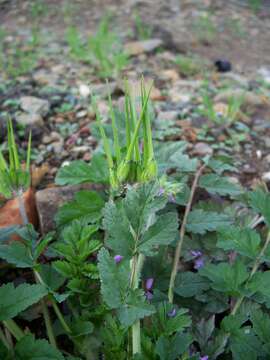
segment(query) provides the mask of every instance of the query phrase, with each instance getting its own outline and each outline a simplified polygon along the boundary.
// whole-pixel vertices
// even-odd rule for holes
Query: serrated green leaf
[[[48,292],[45,286],[41,285],[22,284],[15,288],[12,283],[1,285],[0,290],[0,321],[6,320],[14,317],[18,314],[26,309],[33,304],[37,302],[45,296],[46,296]]]
[[[76,193],[74,200],[63,205],[59,210],[56,216],[56,221],[58,226],[62,226],[67,224],[74,220],[79,220],[86,223],[93,223],[99,220],[102,216],[101,211],[105,203],[101,196],[97,192],[93,191],[88,191],[84,190]]]
[[[182,333],[177,333],[176,335],[171,338],[168,338],[162,335],[158,340],[156,344],[155,351],[158,356],[159,356],[160,360],[174,360],[177,358],[185,352],[192,341],[192,336],[188,334]]]
[[[219,231],[218,238],[217,246],[225,250],[232,250],[237,252],[242,255],[253,259],[257,257],[260,251],[260,247],[261,239],[259,234],[254,230],[248,228],[242,229],[235,227],[230,227],[228,228],[223,228]]]
[[[176,279],[175,286],[175,290],[174,288],[175,293],[183,297],[192,297],[201,293],[205,290],[209,289],[209,281],[204,278],[197,273],[189,272],[185,272],[181,273],[178,273]]]
[[[193,210],[189,213],[186,227],[188,231],[194,233],[203,235],[204,234],[208,231],[214,231],[221,227],[228,226],[230,225],[232,221],[231,220],[228,215],[224,214],[221,214],[216,212],[204,211],[200,209],[196,209],[194,210]]]
[[[147,303],[143,291],[139,289],[134,290],[130,290],[128,296],[125,300],[124,304],[118,309],[117,313],[120,321],[123,326],[128,327],[135,323],[138,320],[151,315],[156,312],[154,306]]]
[[[64,360],[64,356],[56,349],[49,344],[46,340],[35,340],[33,335],[27,335],[21,339],[16,345],[15,350],[16,360],[54,360]]]
[[[65,281],[65,277],[61,276],[51,265],[47,264],[41,264],[39,273],[40,273],[42,279],[46,285],[51,291],[55,291],[61,287]]]
[[[251,279],[248,283],[247,286],[247,290],[252,294],[259,292],[260,293],[265,296],[270,298],[270,290],[269,286],[270,278],[270,270],[263,272],[259,272],[259,271],[254,274]]]
[[[76,276],[76,269],[73,265],[66,261],[57,260],[52,263],[53,268],[59,273],[63,276],[67,278],[71,278],[74,276]]]
[[[0,245],[0,257],[9,263],[19,268],[30,268],[34,266],[34,262],[29,253],[29,248],[27,247],[23,244],[17,241],[13,241],[8,245]]]
[[[270,319],[269,315],[265,313],[262,310],[258,309],[257,310],[252,312],[251,315],[251,320],[253,328],[253,329],[255,333],[264,344],[269,344],[269,340],[270,326]],[[269,345],[268,346],[268,355],[270,355],[270,349]]]
[[[122,208],[122,204],[116,204],[112,201],[109,201],[105,206],[103,213],[104,216],[103,223],[104,228],[107,232],[108,236],[105,240],[105,244],[117,254],[127,257],[131,258],[134,250],[135,244],[134,239],[130,231],[129,222]]]
[[[179,309],[176,315],[176,316],[168,318],[166,323],[164,331],[165,335],[169,336],[177,332],[183,331],[185,329],[191,325],[191,320],[190,316],[186,314],[187,310],[181,309],[180,311]]]
[[[195,338],[196,340],[199,344],[201,348],[204,348],[207,344],[208,340],[210,339],[212,334],[215,329],[215,315],[211,315],[208,319],[202,319],[196,324],[195,333]]]
[[[261,189],[257,189],[257,190],[250,193],[249,196],[250,204],[253,209],[257,212],[262,214],[268,227],[270,227],[270,193],[262,191]]]
[[[89,182],[90,183],[96,183],[109,184],[109,177],[108,166],[106,160],[102,155],[98,154],[99,155],[94,155],[90,164],[85,163],[84,161],[78,160],[73,162],[69,165],[63,167],[59,169],[55,180],[57,185],[75,185]]]
[[[129,283],[129,279],[130,269],[128,261],[123,260],[117,265],[114,260],[106,249],[102,248],[98,254],[98,267],[100,275],[101,285],[101,291],[103,298],[105,302],[109,307],[113,309],[118,308],[123,304],[123,299],[125,298],[127,289]]]
[[[178,231],[178,217],[176,213],[168,213],[158,217],[157,222],[148,229],[144,234],[139,242],[138,251],[148,256],[154,255],[153,250],[159,245],[167,245],[175,241]]]
[[[213,174],[208,174],[200,177],[199,184],[199,186],[207,190],[209,193],[218,194],[222,196],[226,195],[235,196],[239,195],[243,192],[240,186],[231,182],[225,177],[220,177],[219,175]]]
[[[207,165],[219,175],[220,175],[225,171],[229,171],[236,172],[237,170],[237,168],[236,168],[227,162],[217,159],[213,159],[213,158],[209,160]],[[227,158],[226,160],[228,160]]]
[[[156,183],[142,184],[138,187],[134,187],[128,190],[126,198],[114,203],[113,201],[109,201],[104,208],[104,218],[103,225],[109,236],[105,240],[106,245],[116,253],[126,257],[131,257],[145,233],[149,229],[148,237],[152,234],[152,238],[153,242],[159,241],[155,238],[154,230],[158,230],[157,226],[151,230],[149,228],[157,222],[156,212],[157,212],[164,207],[167,201],[165,197],[161,196],[157,196],[158,191],[158,187]],[[163,234],[160,238],[160,241],[172,241],[168,235],[165,239]]]
[[[216,290],[221,292],[225,292],[231,295],[237,295],[240,291],[241,287],[249,275],[245,266],[242,262],[236,261],[234,264],[220,263],[216,265],[212,264],[208,264],[203,267],[199,269],[199,274],[206,277],[212,281],[212,288]]]
[[[72,323],[71,325],[72,337],[76,337],[88,335],[92,333],[94,329],[94,328],[93,324],[89,321],[78,319],[78,320]]]

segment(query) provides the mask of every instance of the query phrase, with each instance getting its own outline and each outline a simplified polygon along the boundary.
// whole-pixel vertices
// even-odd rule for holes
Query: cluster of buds
[[[126,137],[125,146],[121,149],[119,141],[119,133],[117,125],[117,121],[112,104],[111,96],[109,94],[109,99],[110,115],[112,123],[113,137],[113,144],[114,156],[113,156],[107,136],[102,125],[100,115],[94,101],[94,105],[96,113],[96,117],[103,143],[104,149],[108,163],[110,178],[110,184],[112,189],[116,190],[122,185],[128,183],[141,183],[153,180],[157,177],[157,164],[154,155],[152,137],[151,123],[148,106],[152,86],[146,91],[143,78],[141,81],[141,110],[138,116],[136,109],[135,100],[131,96],[128,84],[126,82],[125,107],[125,115]],[[141,128],[143,133],[143,140],[141,143],[140,134]]]

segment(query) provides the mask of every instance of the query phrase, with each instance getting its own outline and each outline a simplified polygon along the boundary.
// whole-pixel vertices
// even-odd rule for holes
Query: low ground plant
[[[115,33],[110,28],[110,17],[108,16],[102,19],[95,34],[90,36],[87,40],[82,39],[81,35],[76,27],[69,27],[67,31],[66,37],[69,47],[71,56],[75,59],[80,61],[94,65],[97,69],[100,76],[105,78],[117,76],[128,63],[128,54],[125,53],[121,44],[121,41]]]
[[[245,191],[223,174],[234,169],[226,158],[190,159],[185,151],[187,145],[184,141],[155,143],[152,139],[152,117],[149,111],[150,90],[141,83],[140,110],[126,85],[125,114],[115,110],[109,97],[112,134],[108,132],[98,112],[96,118],[103,146],[94,154],[90,165],[80,160],[59,169],[55,182],[60,185],[92,182],[100,184],[101,191],[80,190],[72,201],[63,205],[56,216],[57,231],[41,237],[28,223],[16,230],[23,240],[4,243],[10,234],[8,229],[1,230],[0,257],[7,262],[6,266],[21,269],[22,274],[27,273],[28,282],[22,280],[16,287],[12,281],[0,286],[0,347],[1,359],[98,359],[171,360],[244,359],[269,359],[270,353],[269,333],[270,329],[269,307],[270,303],[269,282],[270,196],[263,185],[253,191]],[[119,133],[119,121],[124,121],[124,136]],[[97,99],[93,99],[92,106],[96,109]],[[39,318],[37,329],[33,318]]]

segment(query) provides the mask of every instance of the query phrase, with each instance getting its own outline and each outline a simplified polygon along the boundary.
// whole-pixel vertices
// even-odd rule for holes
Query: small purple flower
[[[165,191],[165,189],[161,187],[160,187],[157,195],[160,196],[164,195]]]
[[[149,301],[153,299],[153,295],[151,291],[146,291],[145,294],[146,299]]]
[[[202,255],[201,251],[197,250],[199,251],[195,250],[191,250],[193,251],[190,251],[191,255],[195,258],[202,256]]]
[[[210,358],[206,355],[201,357],[200,356],[200,360],[208,360]]]
[[[118,264],[122,261],[123,257],[124,256],[119,255],[115,255],[114,258],[115,263]]]
[[[175,308],[174,308],[168,312],[167,315],[167,316],[171,318],[175,317],[177,312]]]
[[[199,269],[204,266],[204,261],[202,257],[200,257],[196,259],[194,263],[194,269],[198,270]]]
[[[148,289],[148,291],[152,289],[154,281],[154,279],[152,278],[148,278],[146,281],[146,285],[145,286],[147,291]]]

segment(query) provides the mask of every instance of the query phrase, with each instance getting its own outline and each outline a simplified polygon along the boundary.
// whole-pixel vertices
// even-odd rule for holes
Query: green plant
[[[122,69],[128,64],[128,55],[124,52],[120,41],[117,35],[110,30],[110,17],[108,16],[101,20],[95,35],[90,36],[87,42],[84,42],[81,38],[79,33],[76,27],[69,27],[67,33],[67,40],[71,54],[74,58],[87,63],[93,64],[98,70],[99,75],[102,77],[107,77],[117,76]]]
[[[185,76],[187,77],[192,76],[197,74],[201,71],[201,67],[199,65],[194,59],[194,58],[186,56],[182,56],[178,55],[175,59],[175,62],[178,67],[180,73]]]
[[[207,91],[204,91],[202,95],[202,101],[203,105],[199,112],[208,119],[213,122],[217,124],[229,126],[234,123],[241,114],[241,107],[243,104],[244,95],[237,97],[230,97],[227,104],[223,104],[221,111],[220,112],[219,106],[217,106],[211,98]]]
[[[194,21],[193,27],[199,41],[209,43],[211,43],[214,39],[216,35],[217,29],[210,15],[209,14],[205,14],[198,17],[198,18],[195,23]]]
[[[28,188],[30,185],[31,178],[30,173],[30,166],[31,144],[31,132],[29,135],[27,155],[25,167],[23,167],[20,161],[18,151],[15,140],[12,122],[10,119],[8,122],[8,153],[9,157],[7,162],[4,157],[0,149],[0,193],[7,198],[11,197],[14,194],[19,194]]]
[[[56,220],[58,225],[57,232],[40,238],[29,224],[15,229],[22,238],[22,242],[0,243],[0,258],[19,269],[32,269],[32,284],[24,283],[16,287],[11,282],[0,286],[0,353],[3,359],[29,359],[36,358],[70,360],[94,360],[100,356],[112,360],[165,360],[250,359],[268,360],[270,355],[270,310],[269,272],[270,254],[270,195],[263,186],[253,191],[246,191],[226,177],[225,172],[234,170],[226,157],[197,159],[190,159],[184,152],[187,144],[183,142],[154,144],[146,137],[151,135],[150,122],[146,119],[149,95],[142,83],[141,96],[142,111],[139,116],[133,110],[135,104],[128,89],[126,96],[126,116],[135,121],[132,128],[128,119],[126,123],[125,148],[120,147],[115,116],[110,99],[113,144],[97,118],[102,137],[105,155],[96,152],[90,164],[76,161],[60,169],[56,180],[59,185],[94,182],[105,186],[99,191],[84,190],[77,193],[75,199],[60,208]],[[111,162],[115,165],[126,163],[130,150],[133,154],[131,159],[136,161],[138,154],[141,160],[156,161],[158,169],[154,176],[147,179],[125,177],[120,191],[115,191],[110,178]],[[24,321],[31,316],[24,311],[35,303],[40,303],[43,317],[39,324],[48,340],[36,340],[32,334],[36,331],[34,324]],[[148,151],[141,150],[138,141],[139,127]],[[8,239],[11,229],[0,230],[0,241]],[[158,177],[161,171],[167,177]]]
[[[143,22],[141,16],[136,12],[134,17],[135,27],[135,32],[139,40],[146,40],[150,38],[151,38],[153,30],[152,29],[149,25]]]
[[[127,83],[126,86],[125,109],[125,120],[126,142],[122,150],[119,141],[119,136],[116,116],[112,104],[111,97],[109,96],[110,113],[112,121],[114,158],[110,146],[109,142],[101,122],[100,114],[94,102],[96,113],[97,121],[102,139],[110,173],[110,184],[113,189],[118,189],[120,185],[129,182],[139,182],[148,181],[155,178],[157,173],[157,167],[153,150],[151,123],[148,108],[148,103],[152,85],[147,92],[142,78],[141,85],[141,111],[139,117],[137,114],[134,101],[131,97]],[[140,127],[143,131],[143,150],[140,152]]]

